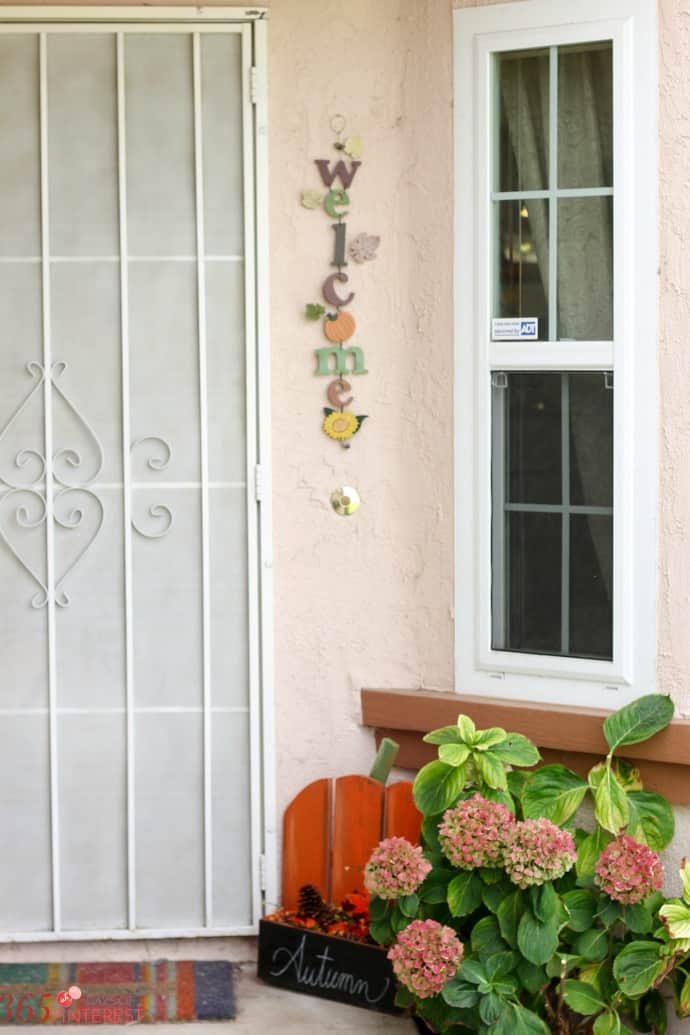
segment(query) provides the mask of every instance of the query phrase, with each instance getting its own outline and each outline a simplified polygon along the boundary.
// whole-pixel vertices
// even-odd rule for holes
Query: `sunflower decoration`
[[[343,445],[357,433],[366,417],[365,415],[356,415],[349,411],[324,408],[325,417],[322,426],[325,434],[334,440],[340,441]]]

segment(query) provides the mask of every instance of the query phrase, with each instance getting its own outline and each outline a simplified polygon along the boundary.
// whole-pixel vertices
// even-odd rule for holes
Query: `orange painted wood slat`
[[[343,776],[336,780],[331,881],[331,901],[338,904],[350,891],[363,891],[363,870],[374,848],[380,840],[382,831],[384,788],[379,782],[360,775]]]
[[[283,829],[282,904],[287,909],[297,909],[299,888],[305,884],[313,884],[319,891],[324,899],[329,899],[331,809],[332,797],[331,780],[320,779],[306,786],[293,800],[285,811]]]
[[[387,787],[385,795],[384,837],[396,836],[405,838],[415,845],[419,842],[421,830],[422,815],[415,806],[412,794],[412,781],[401,781]]]

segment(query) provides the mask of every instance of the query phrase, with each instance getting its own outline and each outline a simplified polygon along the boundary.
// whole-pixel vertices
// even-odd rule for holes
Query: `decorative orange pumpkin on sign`
[[[336,313],[327,315],[324,321],[324,332],[327,338],[333,342],[342,342],[352,337],[356,328],[356,324],[354,318],[350,313],[343,311],[339,311]]]

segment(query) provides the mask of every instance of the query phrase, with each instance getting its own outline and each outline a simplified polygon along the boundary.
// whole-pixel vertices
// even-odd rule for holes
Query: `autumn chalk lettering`
[[[272,953],[270,976],[275,978],[292,977],[299,986],[343,993],[355,998],[364,999],[371,1007],[381,1002],[390,987],[390,979],[385,978],[382,990],[376,995],[371,994],[368,981],[349,972],[339,970],[332,965],[335,961],[327,946],[313,957],[319,964],[310,966],[305,960],[306,933],[301,939],[294,951],[286,946],[277,947]]]

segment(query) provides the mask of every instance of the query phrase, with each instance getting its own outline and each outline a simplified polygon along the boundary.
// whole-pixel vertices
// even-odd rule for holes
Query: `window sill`
[[[425,690],[385,690],[363,689],[361,695],[363,725],[374,728],[377,741],[387,735],[401,744],[396,764],[402,768],[416,769],[436,757],[436,747],[422,743],[421,736],[430,730],[456,722],[460,711],[467,713],[479,728],[497,726],[526,735],[538,746],[545,762],[563,764],[582,775],[608,751],[601,727],[607,712],[595,709],[510,702],[488,698]],[[624,748],[624,756],[639,767],[646,789],[661,793],[674,805],[690,805],[690,719],[677,719],[668,728],[646,742]]]

